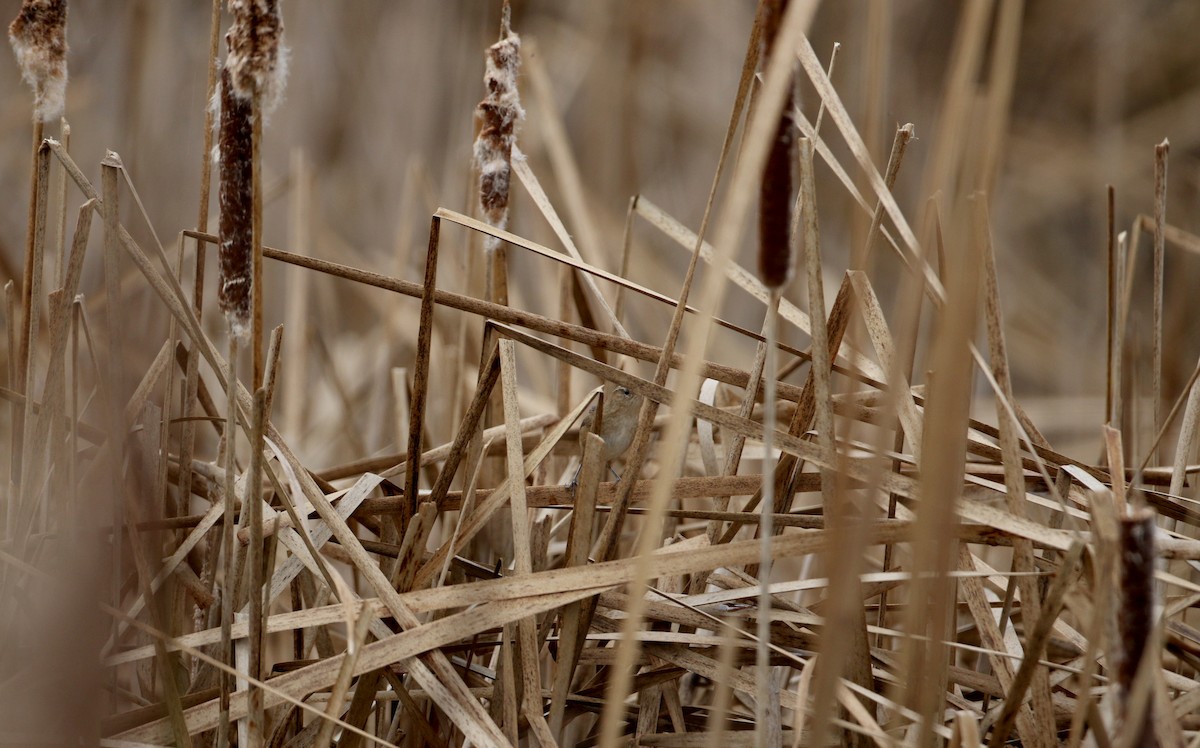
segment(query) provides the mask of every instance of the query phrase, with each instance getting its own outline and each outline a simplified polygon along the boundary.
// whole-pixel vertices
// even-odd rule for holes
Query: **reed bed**
[[[1172,292],[1169,268],[1200,248],[1169,185],[1170,130],[1139,146],[1140,178],[1108,186],[1094,247],[1075,248],[1103,292],[1071,325],[1090,341],[1074,393],[1104,393],[1094,418],[1057,416],[1045,397],[1029,398],[1033,333],[1011,321],[1007,298],[1061,309],[1014,279],[993,196],[1021,133],[1009,131],[1023,38],[1038,14],[1017,3],[965,3],[955,17],[939,107],[929,120],[882,127],[889,37],[900,36],[891,5],[871,3],[855,48],[814,46],[817,4],[763,0],[736,30],[744,57],[723,103],[728,116],[692,221],[674,216],[651,189],[606,206],[588,180],[607,144],[575,139],[551,75],[577,55],[605,54],[553,23],[525,33],[521,0],[473,10],[493,30],[438,52],[475,71],[476,132],[451,148],[460,199],[420,208],[436,174],[420,163],[388,171],[404,188],[399,247],[386,259],[322,227],[316,217],[326,177],[269,112],[282,93],[290,6],[270,0],[213,1],[200,80],[208,80],[201,135],[172,154],[199,166],[197,221],[165,226],[152,218],[160,190],[142,190],[126,153],[82,161],[62,113],[66,1],[27,0],[11,33],[36,103],[24,261],[5,251],[4,495],[0,549],[0,742],[25,745],[453,746],[1200,745],[1200,513],[1195,486],[1200,393],[1179,322],[1195,302]],[[848,106],[839,81],[851,55],[869,104]],[[1115,197],[1138,190],[1133,220],[1126,226]],[[937,134],[913,154],[924,128]]]

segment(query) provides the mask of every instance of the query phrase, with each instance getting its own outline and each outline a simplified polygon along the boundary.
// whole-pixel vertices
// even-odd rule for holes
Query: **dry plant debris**
[[[2,742],[110,745],[699,746],[856,745],[1195,745],[1200,739],[1200,509],[1196,504],[1197,374],[1178,390],[1162,377],[1164,265],[1173,251],[1200,248],[1200,239],[1166,222],[1167,146],[1145,147],[1156,174],[1152,213],[1118,234],[1109,200],[1107,414],[1095,460],[1060,453],[1016,393],[989,202],[1003,131],[975,128],[974,107],[1003,118],[1017,52],[1012,8],[963,14],[938,142],[923,182],[932,206],[917,222],[892,195],[915,128],[898,127],[888,161],[878,164],[810,40],[811,5],[764,0],[755,19],[704,217],[694,230],[639,194],[629,204],[622,261],[603,255],[559,110],[548,107],[546,60],[528,58],[542,148],[551,152],[557,196],[517,147],[519,42],[505,2],[500,40],[489,49],[476,157],[483,221],[444,206],[432,212],[421,279],[342,259],[308,243],[313,177],[302,157],[289,176],[298,246],[262,247],[259,120],[284,65],[277,1],[231,0],[235,21],[220,78],[220,236],[207,233],[208,169],[197,223],[168,248],[143,231],[144,202],[118,154],[106,156],[98,186],[62,140],[37,134],[23,285],[9,285],[2,421],[7,432],[0,572]],[[377,313],[403,296],[420,302],[401,326],[383,322],[406,363],[387,371],[393,449],[378,454],[348,427],[325,452],[307,448],[291,385],[312,360],[325,367],[344,417],[367,406],[368,392],[337,374],[361,363],[319,319],[301,336],[292,310],[247,374],[230,335],[249,329],[254,248],[307,285],[340,283]],[[10,32],[43,120],[65,75],[65,3],[26,1]],[[559,311],[540,313],[473,276],[475,246],[506,249]],[[169,330],[147,367],[131,373],[122,352],[134,349],[128,300],[144,289]],[[1153,298],[1152,408],[1120,379],[1147,352],[1125,333],[1143,286]],[[688,258],[687,272],[647,287],[626,272],[647,231]],[[840,279],[823,205],[849,195],[864,229]],[[514,197],[560,240],[563,252],[506,229]],[[664,339],[639,339],[622,312],[634,300],[671,321]],[[717,316],[729,292],[761,302],[761,333]],[[214,336],[203,263],[216,245],[221,260],[217,302],[232,324]],[[737,264],[738,249],[758,199],[760,276]],[[51,200],[52,172],[82,201],[69,242],[64,200]],[[735,366],[707,346],[714,331],[757,355]],[[103,288],[92,300],[81,293],[88,250],[103,267]],[[1135,262],[1141,233],[1152,233],[1153,276]],[[604,407],[571,392],[582,381],[605,386]],[[43,277],[44,258],[61,250],[60,274]],[[222,18],[216,3],[210,40],[214,52]],[[61,247],[47,238],[53,224],[64,226]]]

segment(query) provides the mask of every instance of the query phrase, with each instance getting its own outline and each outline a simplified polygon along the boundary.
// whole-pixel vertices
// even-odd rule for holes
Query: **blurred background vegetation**
[[[1105,184],[1116,186],[1118,227],[1128,229],[1135,215],[1153,210],[1153,144],[1171,138],[1167,219],[1177,227],[1195,232],[1200,122],[1200,48],[1194,42],[1200,5],[1189,0],[1025,3],[1011,108],[997,180],[989,197],[1017,394],[1056,445],[1093,457],[1104,403]],[[419,279],[429,215],[438,206],[475,212],[470,153],[476,125],[472,110],[482,96],[482,50],[496,38],[500,3],[463,0],[436,2],[285,0],[283,10],[292,63],[285,99],[265,129],[266,244],[289,247],[297,224],[288,220],[294,158],[302,153],[314,174],[311,253],[410,279]],[[528,115],[519,141],[554,202],[560,188],[546,150],[546,123],[561,117],[581,173],[606,268],[618,271],[624,214],[632,195],[643,194],[695,230],[699,224],[732,104],[755,4],[747,0],[514,0],[514,26],[525,41],[522,96]],[[197,221],[210,6],[204,1],[110,0],[71,5],[68,104],[72,153],[92,178],[107,148],[120,153],[165,244]],[[900,205],[916,226],[929,196],[921,193],[935,144],[956,29],[967,3],[945,0],[859,0],[819,4],[810,37],[822,58],[841,43],[833,80],[881,166],[895,125],[912,122],[917,129],[896,189]],[[360,289],[320,279],[304,293],[351,391],[412,355],[404,346],[356,348],[358,341],[378,341],[380,315],[412,320],[417,302],[381,296],[379,303],[363,304]],[[0,128],[10,144],[0,156],[0,188],[11,197],[0,206],[0,282],[19,275],[24,240],[29,161],[29,96],[14,63],[0,66]],[[1200,346],[1182,306],[1200,274],[1197,257],[1168,248],[1166,391],[1171,398],[1182,387]],[[825,263],[835,284],[847,262],[858,210],[824,165],[818,171]],[[674,296],[685,256],[645,223],[634,223],[632,278]],[[1131,347],[1149,349],[1149,237],[1144,235],[1130,334]],[[511,230],[551,246],[559,244],[522,192],[514,197]],[[629,323],[635,338],[659,341],[669,313],[633,303]],[[268,264],[268,327],[280,321],[289,291],[284,269]],[[518,258],[514,303],[553,312],[556,302],[521,284]],[[759,312],[734,292],[722,314],[753,327]],[[548,70],[554,101],[534,95],[527,81],[532,63]],[[448,232],[452,262],[465,263],[467,232]],[[85,294],[100,289],[98,252],[84,277]],[[143,240],[149,235],[126,201],[126,221]],[[154,349],[133,353],[130,369],[142,372]],[[746,232],[740,261],[753,265],[753,232]],[[875,284],[886,297],[889,264],[877,266]],[[822,130],[840,156],[846,154],[828,121]],[[807,91],[801,105],[811,121],[816,99]],[[19,3],[4,0],[5,17],[14,17]],[[447,285],[467,284],[445,271]]]

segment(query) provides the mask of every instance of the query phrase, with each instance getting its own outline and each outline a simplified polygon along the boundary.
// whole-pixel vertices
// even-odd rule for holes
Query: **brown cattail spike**
[[[1127,745],[1149,746],[1159,744],[1155,741],[1148,708],[1140,715],[1129,714],[1131,692],[1143,657],[1157,655],[1149,646],[1154,626],[1156,553],[1154,540],[1156,524],[1154,511],[1146,507],[1131,508],[1127,515],[1120,518],[1119,534],[1120,554],[1120,602],[1118,610],[1118,625],[1119,645],[1116,665],[1119,702],[1125,732],[1139,736]]]
[[[220,210],[219,280],[218,297],[220,307],[225,314],[234,334],[243,338],[250,330],[253,251],[253,126],[251,100],[237,96],[231,81],[231,74],[227,66],[222,72],[220,91],[220,126],[218,143],[220,174],[219,204]]]
[[[281,98],[286,78],[288,51],[282,42],[283,24],[278,0],[229,0],[228,7],[233,16],[233,22],[226,37],[229,50],[225,67],[229,71],[233,93],[247,100],[257,93],[263,112],[268,114]]]
[[[68,50],[66,38],[67,0],[24,0],[20,12],[9,28],[9,38],[25,81],[33,88],[35,96],[34,116],[41,122],[52,121],[63,114],[67,77],[66,54]]]
[[[486,57],[485,83],[487,94],[477,107],[477,115],[482,125],[474,146],[474,158],[480,173],[480,203],[483,214],[491,226],[505,229],[507,221],[512,149],[515,142],[517,126],[525,114],[520,104],[517,80],[520,63],[520,37],[510,29],[509,10],[506,4],[501,29],[502,38],[488,49]],[[485,243],[485,249],[493,250],[499,245],[499,241],[489,236]]]
[[[792,192],[795,179],[794,170],[796,163],[796,133],[791,113],[794,106],[793,94],[788,94],[764,168],[761,184],[760,197],[758,269],[764,284],[770,289],[779,289],[787,285],[793,277],[795,264],[790,240]],[[775,36],[786,5],[786,0],[774,0],[765,4],[765,13],[763,38],[766,46],[764,61],[771,54]]]

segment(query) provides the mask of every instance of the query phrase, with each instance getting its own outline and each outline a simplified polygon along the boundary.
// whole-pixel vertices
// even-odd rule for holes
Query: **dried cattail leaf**
[[[242,338],[249,332],[252,295],[253,235],[253,108],[250,100],[236,95],[227,66],[222,72],[220,91],[221,111],[218,143],[220,184],[219,195],[219,272],[218,295],[220,308],[225,314],[234,334]]]
[[[493,227],[506,228],[511,174],[511,152],[516,139],[517,127],[524,116],[519,97],[517,78],[520,65],[520,37],[510,29],[508,11],[506,6],[502,27],[503,38],[489,48],[486,56],[485,83],[487,94],[477,107],[476,113],[482,125],[474,146],[474,159],[480,174],[480,203],[483,215]],[[485,243],[485,249],[493,250],[499,245],[499,241],[489,236]]]
[[[792,280],[795,270],[795,259],[791,244],[791,212],[793,187],[795,183],[796,147],[796,132],[791,113],[794,106],[794,96],[789,92],[764,167],[760,189],[758,271],[765,286],[772,289],[781,289]],[[769,57],[782,15],[786,8],[786,0],[775,0],[765,4],[764,32],[763,36],[765,47],[764,61]]]
[[[225,65],[232,81],[232,92],[241,98],[249,99],[257,95],[264,114],[269,114],[281,98],[286,81],[288,50],[282,41],[283,24],[278,0],[229,0],[228,6],[234,20],[225,38],[229,49]]]
[[[23,79],[33,88],[35,96],[34,116],[41,121],[52,121],[63,114],[67,79],[66,54],[68,50],[66,38],[67,0],[25,0],[18,15],[9,26],[9,39],[22,72]]]

